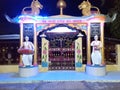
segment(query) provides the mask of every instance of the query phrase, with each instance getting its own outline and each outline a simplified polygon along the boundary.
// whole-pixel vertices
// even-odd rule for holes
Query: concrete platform
[[[19,76],[22,77],[27,77],[36,76],[37,75],[39,71],[38,66],[28,66],[26,67],[19,67]]]
[[[106,67],[104,66],[94,65],[96,66],[86,65],[86,70],[85,70],[88,75],[97,76],[105,76],[106,74]]]
[[[0,76],[0,83],[30,83],[42,81],[82,81],[97,82],[120,82],[120,72],[107,72],[105,76],[93,76],[89,75],[84,72],[68,71],[50,71],[46,72],[39,72],[36,76],[28,77],[21,77],[20,78],[19,73],[1,73]]]

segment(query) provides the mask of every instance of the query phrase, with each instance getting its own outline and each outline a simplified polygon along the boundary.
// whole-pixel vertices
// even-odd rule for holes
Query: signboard
[[[31,40],[34,36],[34,27],[33,23],[24,23],[23,26],[23,37],[28,36]]]
[[[100,33],[100,28],[101,30],[100,25],[100,23],[91,23],[90,26],[91,33],[91,37],[95,37],[93,36],[98,35],[99,37]]]

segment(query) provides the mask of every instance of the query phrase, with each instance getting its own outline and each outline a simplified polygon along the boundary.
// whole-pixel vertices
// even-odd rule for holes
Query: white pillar
[[[46,35],[44,34],[43,33],[40,37],[42,38],[42,42],[41,49],[42,49],[41,52],[42,56],[41,54],[41,63],[42,71],[48,71],[49,57],[49,41],[45,39]]]
[[[78,36],[78,38],[75,42],[75,69],[76,71],[80,71],[80,70],[82,66],[82,36],[84,35],[81,35],[81,32]]]

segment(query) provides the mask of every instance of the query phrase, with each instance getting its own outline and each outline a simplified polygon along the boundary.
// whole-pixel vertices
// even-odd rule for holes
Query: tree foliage
[[[109,12],[110,15],[114,15],[112,14],[117,13],[117,16],[115,20],[109,24],[111,35],[115,38],[119,38],[120,40],[120,1],[118,0],[114,0],[113,2],[114,6]]]

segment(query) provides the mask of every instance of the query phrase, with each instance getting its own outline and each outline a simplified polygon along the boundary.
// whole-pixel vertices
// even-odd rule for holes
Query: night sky
[[[16,24],[10,23],[5,19],[4,15],[6,14],[12,18],[17,17],[15,16],[21,15],[21,12],[24,7],[29,6],[30,6],[30,5],[32,1],[33,0],[0,0],[0,35],[5,34],[19,34],[19,24]],[[43,6],[43,10],[42,8],[40,15],[45,16],[59,15],[59,10],[56,5],[58,0],[39,0]],[[67,6],[64,10],[64,14],[67,15],[78,16],[82,16],[81,12],[78,8],[78,5],[84,0],[65,0],[67,5]],[[89,0],[93,6],[97,6],[100,10],[102,14],[107,14],[109,10],[113,7],[113,0]]]

